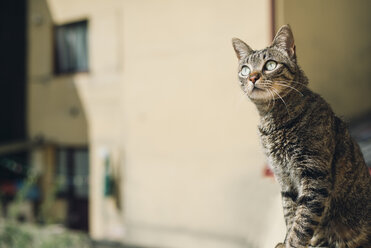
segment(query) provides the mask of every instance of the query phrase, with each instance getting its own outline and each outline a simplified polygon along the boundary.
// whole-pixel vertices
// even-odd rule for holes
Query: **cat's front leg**
[[[329,174],[324,167],[312,166],[307,166],[302,170],[300,172],[301,176],[300,183],[300,193],[297,200],[297,208],[292,226],[285,241],[286,248],[296,247],[294,248],[307,248],[313,236],[315,230],[321,221],[328,205],[329,191],[331,184],[329,178],[328,179]]]
[[[286,225],[286,236],[285,241],[286,239],[288,234],[293,224],[296,212],[297,206],[296,199],[297,201],[297,195],[296,191],[292,188],[288,188],[284,190],[282,190],[281,194],[282,198],[282,202],[284,217]]]

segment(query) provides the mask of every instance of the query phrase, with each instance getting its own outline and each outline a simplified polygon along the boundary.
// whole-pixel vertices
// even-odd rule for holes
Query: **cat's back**
[[[318,94],[308,91],[304,103],[301,107],[302,111],[289,122],[281,126],[273,125],[271,120],[267,120],[259,126],[261,139],[265,152],[273,167],[275,175],[280,184],[283,191],[288,190],[297,194],[301,191],[297,186],[304,178],[302,172],[306,170],[321,171],[320,174],[310,176],[316,188],[327,187],[329,194],[329,207],[323,222],[324,233],[331,233],[332,240],[340,240],[358,232],[364,232],[363,237],[371,234],[371,178],[361,151],[358,145],[351,136],[347,124],[334,114],[329,104]]]
[[[335,131],[334,137],[336,144],[331,164],[331,170],[332,190],[329,204],[328,227],[331,233],[330,237],[340,244],[348,243],[354,239],[354,242],[361,242],[362,244],[371,246],[371,177],[359,146],[356,142],[350,135],[347,125],[339,118],[335,117],[334,127]]]
[[[338,216],[354,216],[353,221],[365,219],[368,221],[369,231],[371,234],[371,177],[366,164],[362,153],[358,144],[351,136],[347,125],[339,118],[335,116],[334,123],[334,138],[336,146],[335,147],[331,165],[333,189],[333,194],[332,203],[334,212]]]

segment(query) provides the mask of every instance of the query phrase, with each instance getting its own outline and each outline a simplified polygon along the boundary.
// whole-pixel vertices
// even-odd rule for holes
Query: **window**
[[[57,193],[59,197],[88,198],[89,161],[88,152],[86,149],[70,148],[61,148],[58,149],[56,173]]]
[[[64,25],[56,26],[54,34],[55,44],[55,73],[60,74],[78,72],[88,71],[88,57],[87,34],[87,21],[81,21]]]

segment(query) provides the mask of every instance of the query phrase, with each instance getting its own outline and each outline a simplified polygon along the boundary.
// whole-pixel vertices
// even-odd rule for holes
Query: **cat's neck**
[[[289,123],[293,120],[299,117],[305,110],[310,97],[312,93],[308,88],[304,87],[300,89],[300,93],[296,91],[290,91],[287,95],[282,97],[282,99],[278,97],[272,101],[256,102],[255,103],[259,113],[260,117],[261,126],[270,129],[277,129],[283,127]]]

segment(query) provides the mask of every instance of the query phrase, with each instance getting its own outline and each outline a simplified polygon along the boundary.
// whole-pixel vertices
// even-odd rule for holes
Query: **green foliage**
[[[19,209],[24,202],[31,187],[35,185],[40,176],[40,174],[34,169],[30,169],[27,174],[27,177],[21,189],[18,191],[14,200],[15,207],[10,210],[6,219],[0,219],[0,248],[87,248],[92,246],[91,241],[85,233],[70,231],[60,226],[49,224],[53,222],[47,214],[50,210],[55,199],[55,189],[50,190],[50,194],[45,196],[46,199],[41,206],[41,210],[37,219],[47,224],[42,226],[28,223],[20,223],[15,221],[19,213]]]
[[[56,226],[45,226],[43,227],[35,225],[27,224],[21,224],[13,222],[3,222],[0,226],[0,248],[86,248],[91,247],[91,242],[87,235],[82,233],[69,231],[63,228]]]
[[[32,244],[33,238],[29,233],[25,232],[18,228],[14,225],[8,225],[4,226],[2,231],[0,235],[0,247],[8,248],[13,247],[15,248],[22,247],[26,248],[31,247],[33,247],[29,245]]]

